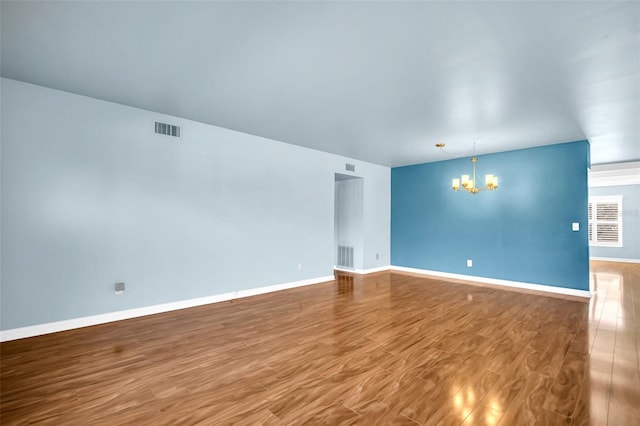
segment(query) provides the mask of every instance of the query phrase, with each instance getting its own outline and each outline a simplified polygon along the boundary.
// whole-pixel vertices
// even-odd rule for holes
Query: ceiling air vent
[[[345,165],[345,169],[348,171],[355,172],[355,165],[353,164],[346,163]]]
[[[180,126],[174,125],[155,121],[155,133],[160,134],[176,137],[180,137]]]

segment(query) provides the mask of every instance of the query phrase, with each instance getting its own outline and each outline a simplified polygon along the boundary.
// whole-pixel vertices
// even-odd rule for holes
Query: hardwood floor
[[[61,425],[114,424],[331,424],[526,425],[530,424],[625,425],[640,424],[640,380],[638,342],[640,338],[640,265],[593,262],[592,277],[597,293],[589,303],[389,273],[360,277],[340,276],[333,282],[212,305],[9,342],[1,343],[1,423],[5,425],[36,423]]]

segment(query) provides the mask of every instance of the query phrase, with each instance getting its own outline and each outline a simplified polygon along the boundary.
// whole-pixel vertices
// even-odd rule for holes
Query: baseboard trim
[[[232,292],[192,299],[90,316],[0,331],[0,342],[9,341],[90,326],[183,309],[242,298],[299,287],[331,281],[335,278],[331,275],[304,280]],[[434,277],[453,279],[467,282],[471,284],[477,283],[522,289],[535,292],[556,294],[588,299],[592,296],[589,291],[579,290],[536,284],[473,276],[392,265],[362,270],[360,269],[353,270],[337,268],[334,270],[363,275],[387,271],[402,272]],[[640,260],[632,259],[598,258],[590,258],[596,260],[640,263]]]
[[[617,258],[599,257],[590,257],[590,259],[588,260],[603,261],[613,262],[628,263],[640,263],[640,259]]]
[[[470,284],[476,283],[492,285],[526,290],[538,293],[545,293],[551,295],[560,295],[588,299],[592,296],[588,290],[580,290],[530,283],[513,281],[498,279],[435,271],[406,267],[392,265],[390,267],[391,271],[408,273],[441,278],[445,278],[464,281]]]
[[[321,277],[286,283],[256,288],[185,300],[101,314],[30,326],[0,331],[0,342],[15,340],[24,338],[96,325],[144,316],[167,312],[248,297],[283,290],[326,282],[334,280],[334,275]]]
[[[367,269],[351,269],[334,266],[334,270],[348,273],[364,275],[381,272],[389,271],[390,267],[391,266],[385,266]]]
[[[586,290],[580,290],[530,283],[505,280],[451,273],[391,265],[364,270],[354,269],[347,269],[336,267],[333,270],[354,274],[368,274],[387,271],[408,273],[432,277],[445,278],[460,281],[469,284],[476,284],[497,286],[523,290],[553,296],[559,295],[565,297],[584,299],[590,299],[591,293]]]
[[[387,266],[372,268],[362,270],[356,269],[356,271],[355,272],[363,275],[377,273],[387,271],[389,271],[390,267],[391,266]]]

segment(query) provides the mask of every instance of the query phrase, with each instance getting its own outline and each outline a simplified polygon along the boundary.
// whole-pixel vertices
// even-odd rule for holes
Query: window
[[[622,195],[617,196],[610,196],[590,197],[588,207],[588,219],[589,223],[588,236],[590,245],[597,246],[622,247]]]

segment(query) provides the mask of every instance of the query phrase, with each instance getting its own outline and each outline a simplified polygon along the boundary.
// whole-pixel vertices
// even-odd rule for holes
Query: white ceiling
[[[433,146],[444,141],[453,153],[468,151],[474,141],[480,154],[589,138],[593,164],[640,160],[640,2],[580,1],[553,2],[493,1],[457,2],[63,2],[1,2],[1,74],[5,77],[194,120],[388,166],[412,164],[449,158]]]

